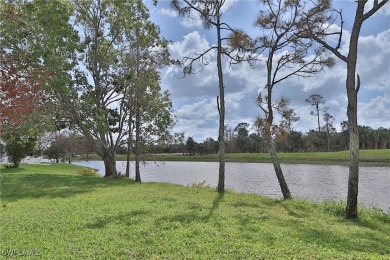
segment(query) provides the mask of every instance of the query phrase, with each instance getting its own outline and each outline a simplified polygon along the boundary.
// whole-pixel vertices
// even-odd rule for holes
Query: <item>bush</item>
[[[100,177],[100,176],[96,170],[91,168],[85,167],[81,169],[80,172],[81,175],[85,176]]]
[[[193,182],[190,186],[190,187],[195,188],[205,188],[209,186],[205,185],[206,181],[202,181],[204,182],[194,183]]]

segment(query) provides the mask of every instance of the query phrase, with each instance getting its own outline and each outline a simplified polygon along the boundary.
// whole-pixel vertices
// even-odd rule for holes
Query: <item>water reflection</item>
[[[296,164],[292,165],[282,165],[286,179],[293,197],[306,199],[314,201],[321,201],[332,200],[345,201],[347,194],[348,168],[344,166],[332,165],[319,165]],[[160,164],[153,163],[149,163],[141,167],[141,177],[143,182],[166,182],[184,185],[188,185],[205,181],[205,184],[216,188],[218,181],[218,163],[214,162],[165,162]],[[264,163],[226,163],[226,188],[239,192],[252,193],[274,198],[283,198],[274,172],[272,164]],[[360,167],[359,196],[359,201],[365,205],[378,207],[390,213],[390,169],[387,167]],[[77,164],[94,168],[99,170],[102,175],[104,172],[104,166],[102,161],[90,161],[88,162],[77,162]],[[117,169],[121,172],[125,171],[126,162],[117,162]],[[131,164],[131,172],[134,168],[134,164]]]

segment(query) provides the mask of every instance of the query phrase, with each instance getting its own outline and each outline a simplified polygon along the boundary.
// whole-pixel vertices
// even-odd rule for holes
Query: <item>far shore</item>
[[[343,151],[339,152],[323,152],[301,153],[279,153],[278,156],[282,164],[319,164],[348,165],[349,161],[349,151]],[[163,153],[165,154],[148,154],[144,156],[144,161],[189,161],[212,162],[218,162],[219,158],[218,154],[198,155],[176,154]],[[383,149],[379,150],[360,150],[360,166],[385,167],[390,167],[390,149]],[[225,162],[261,163],[271,163],[271,159],[269,153],[227,153],[225,156]],[[81,161],[88,160],[101,160],[101,158],[95,154],[90,154],[87,156],[85,155],[74,157],[73,160]],[[127,157],[126,155],[117,155],[116,160],[119,161],[126,161]],[[132,155],[131,159],[133,162],[134,158]]]

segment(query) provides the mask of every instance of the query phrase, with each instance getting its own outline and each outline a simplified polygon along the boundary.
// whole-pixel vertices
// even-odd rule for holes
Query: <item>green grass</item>
[[[344,205],[337,203],[316,204],[297,200],[282,201],[258,196],[231,192],[219,194],[213,189],[157,183],[145,183],[141,184],[122,179],[106,179],[81,175],[79,166],[63,165],[21,165],[21,169],[1,169],[0,248],[2,254],[14,254],[10,259],[18,258],[17,253],[36,254],[35,259],[254,259],[390,259],[390,216],[379,211],[362,209],[358,221],[347,221],[343,219]]]
[[[278,153],[278,157],[282,163],[302,163],[325,164],[347,164],[349,161],[349,151],[342,151],[340,152],[323,152],[301,153]],[[360,150],[360,162],[365,165],[390,166],[390,149],[379,149],[377,150]],[[148,155],[146,159],[148,160],[175,161],[218,161],[219,159],[218,154],[202,155],[186,156],[174,154],[163,154],[161,155]],[[227,153],[225,156],[226,161],[235,162],[254,162],[271,163],[271,158],[268,153]],[[89,160],[101,160],[101,158],[96,155],[89,155]],[[117,155],[117,160],[126,160],[126,155]],[[81,160],[85,160],[86,158],[82,156],[75,159]]]

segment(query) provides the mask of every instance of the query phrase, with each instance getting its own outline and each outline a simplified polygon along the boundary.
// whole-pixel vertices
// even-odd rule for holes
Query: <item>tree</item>
[[[317,41],[341,60],[345,62],[347,66],[346,89],[348,101],[347,110],[348,121],[349,141],[349,158],[350,162],[349,167],[348,188],[346,212],[345,217],[348,219],[356,219],[358,216],[358,194],[359,172],[359,134],[357,118],[357,97],[360,87],[360,77],[356,72],[357,58],[358,42],[361,28],[364,22],[374,14],[388,2],[388,0],[374,0],[372,8],[366,9],[367,0],[358,0],[349,43],[348,53],[345,55],[339,52],[343,31],[343,27],[344,21],[341,12],[336,12],[340,15],[341,21],[340,31],[335,31],[331,26],[335,19],[331,17],[324,17],[315,21],[307,19],[308,36]],[[339,35],[339,39],[337,45],[333,46],[327,42],[326,36]],[[335,12],[328,6],[329,11]],[[322,8],[319,4],[317,8]],[[321,28],[318,24],[323,25]]]
[[[65,153],[65,149],[63,145],[63,141],[61,140],[61,136],[57,136],[51,143],[47,150],[46,148],[46,150],[45,153],[48,158],[52,160],[55,160],[56,163],[59,163],[61,158],[62,161],[64,161],[66,152]]]
[[[367,126],[358,126],[359,132],[359,149],[374,149],[375,147],[375,141],[376,143],[374,131],[371,127]]]
[[[266,82],[264,90],[260,91],[256,101],[264,114],[264,117],[258,119],[257,124],[261,126],[265,137],[267,140],[268,150],[271,155],[276,175],[278,179],[284,198],[289,199],[291,195],[284,177],[275,149],[275,137],[279,137],[286,138],[287,129],[286,120],[277,126],[274,122],[274,110],[284,117],[293,113],[289,112],[288,103],[288,99],[282,97],[279,101],[275,101],[272,95],[274,87],[292,76],[309,77],[320,71],[326,66],[330,67],[334,64],[332,60],[323,56],[324,48],[317,48],[314,41],[303,36],[307,34],[307,29],[303,26],[306,20],[305,13],[311,18],[320,17],[328,4],[325,2],[320,2],[324,5],[321,9],[306,2],[297,0],[287,1],[277,1],[265,0],[263,2],[267,11],[261,11],[256,23],[257,26],[264,30],[264,34],[260,36],[257,40],[262,47],[262,52],[266,65]]]
[[[24,75],[11,65],[9,71],[1,70],[0,91],[1,96],[0,105],[0,139],[5,140],[5,150],[16,168],[18,168],[21,161],[26,155],[31,153],[35,145],[39,127],[35,126],[41,117],[39,114],[44,112],[44,93],[40,87],[41,79],[36,83],[31,79],[30,75]]]
[[[3,163],[3,161],[5,154],[5,146],[0,140],[0,163]]]
[[[120,6],[111,1],[100,1],[89,0],[85,1],[72,1],[75,8],[75,26],[79,28],[79,36],[81,40],[79,48],[79,58],[82,62],[80,66],[85,66],[85,71],[75,70],[74,80],[68,87],[66,92],[58,93],[65,112],[65,116],[76,125],[81,132],[96,146],[96,153],[103,159],[105,167],[105,177],[117,176],[116,163],[116,150],[124,136],[123,129],[127,112],[122,107],[114,108],[114,104],[124,100],[121,90],[117,88],[114,79],[118,72],[117,58],[120,48],[127,47],[120,37],[125,29],[132,25],[128,18],[134,12],[131,1],[123,1]]]
[[[187,142],[186,140],[187,151],[189,155],[195,155],[196,149],[196,143],[193,139],[192,137],[188,137]]]
[[[199,61],[204,65],[209,64],[206,58],[206,54],[214,50],[217,50],[217,67],[219,94],[217,97],[217,102],[219,114],[219,132],[218,136],[219,150],[219,171],[218,186],[217,188],[219,192],[224,192],[225,170],[225,122],[225,89],[222,64],[222,56],[227,56],[233,60],[238,62],[243,59],[241,48],[231,49],[223,45],[223,41],[229,40],[231,42],[236,42],[236,45],[244,46],[243,42],[247,43],[248,37],[240,33],[242,31],[235,31],[227,24],[222,21],[222,9],[225,3],[225,0],[214,1],[194,0],[185,0],[181,1],[177,0],[171,0],[171,4],[174,9],[178,11],[179,15],[191,18],[199,16],[203,23],[205,29],[215,28],[217,40],[216,46],[213,46],[201,54],[196,54],[195,57],[184,57],[181,63],[184,74],[189,74],[194,73],[194,63]],[[223,38],[222,31],[236,32],[231,37]],[[184,2],[184,6],[180,5]]]
[[[249,141],[248,137],[249,133],[248,129],[249,125],[248,123],[242,122],[243,123],[239,123],[234,130],[234,131],[236,134],[236,145],[240,151],[245,153],[249,145]]]
[[[311,130],[306,134],[305,139],[306,150],[307,150],[310,152],[321,152],[326,151],[327,136],[325,132],[319,132],[315,130]]]
[[[185,134],[184,132],[180,132],[178,133],[174,133],[174,137],[179,146],[182,153],[184,156],[184,144]]]
[[[327,112],[325,112],[323,116],[323,119],[325,123],[324,129],[325,128],[327,135],[327,150],[329,153],[330,149],[330,134],[331,132],[335,132],[335,130],[332,124],[333,124],[334,118],[332,115]]]
[[[205,153],[208,154],[214,154],[218,152],[218,146],[219,148],[218,142],[216,142],[213,138],[209,137],[204,141]]]
[[[318,94],[312,94],[314,95],[310,95],[310,97],[305,100],[308,103],[316,110],[312,111],[311,110],[311,115],[317,116],[318,130],[319,133],[321,131],[320,120],[320,111],[325,111],[324,108],[321,108],[321,105],[325,104],[326,101],[323,96],[322,96]]]
[[[290,132],[287,138],[287,142],[290,149],[289,150],[294,153],[295,152],[303,151],[304,149],[303,136],[301,132],[294,131],[290,131]]]
[[[39,79],[41,87],[47,90],[49,89],[62,88],[66,82],[70,78],[68,72],[74,67],[74,50],[76,46],[77,34],[69,21],[73,11],[72,7],[68,1],[59,0],[45,1],[41,0],[23,1],[9,1],[1,0],[0,7],[0,46],[1,50],[0,61],[0,70],[8,71],[14,66],[18,71],[17,76],[28,77],[36,81]],[[50,95],[50,100],[54,97]],[[50,94],[49,90],[46,94]]]
[[[390,143],[390,129],[387,129],[383,127],[381,127],[376,130],[376,141],[375,148],[378,149],[385,149],[389,147]]]
[[[40,156],[44,157],[43,156],[45,151],[50,145],[54,138],[54,134],[51,132],[42,132],[44,133],[40,133],[37,137],[37,147],[39,151]]]
[[[125,77],[118,77],[119,84],[123,90],[125,98],[123,105],[128,110],[128,129],[127,134],[128,156],[126,170],[126,176],[129,176],[130,154],[134,144],[135,160],[135,181],[141,181],[140,170],[140,163],[142,159],[142,155],[151,142],[159,142],[160,145],[167,142],[170,136],[167,130],[173,125],[172,106],[168,90],[161,94],[160,80],[158,70],[163,66],[170,63],[169,57],[169,53],[167,48],[168,42],[164,39],[160,37],[158,26],[148,20],[149,14],[146,7],[140,7],[138,11],[133,14],[133,29],[125,30],[124,37],[129,43],[129,48],[121,51],[120,55],[123,66],[122,70]]]
[[[40,88],[40,78],[37,83],[32,79],[30,75],[21,75],[17,68],[11,65],[10,71],[1,70],[0,87],[1,100],[0,103],[0,133],[3,127],[7,125],[10,127],[16,127],[26,122],[31,118],[32,114],[43,108],[45,97],[44,91]]]
[[[287,127],[288,125],[288,129],[290,132],[293,128],[292,129],[292,124],[300,120],[300,116],[299,118],[296,113],[295,113],[293,109],[290,109],[285,111],[283,117],[286,121]]]
[[[68,23],[72,10],[68,3],[60,0],[46,1],[39,0],[27,1],[10,1],[0,0],[0,70],[1,74],[0,85],[1,100],[0,111],[0,130],[9,140],[9,148],[15,149],[24,154],[28,153],[36,138],[37,132],[44,132],[49,125],[50,111],[48,104],[55,102],[52,95],[52,89],[62,87],[68,71],[73,66],[72,51],[74,45],[72,39],[75,35],[73,27]],[[13,163],[18,163],[19,159],[15,158]],[[11,136],[7,132],[11,131]]]
[[[172,116],[172,105],[169,94],[168,92],[160,93],[160,85],[155,83],[147,86],[146,91],[148,94],[140,95],[139,101],[142,98],[142,103],[137,109],[135,123],[135,136],[136,134],[135,144],[136,168],[135,166],[136,174],[135,181],[141,181],[140,172],[140,168],[141,154],[144,154],[145,148],[151,144],[157,143],[160,145],[166,144],[169,139],[169,129],[174,123],[174,119]],[[147,126],[140,127],[144,125]]]
[[[135,143],[140,149],[141,128],[156,129],[162,130],[161,118],[167,114],[158,115],[155,111],[162,108],[161,103],[168,107],[170,102],[166,102],[167,94],[155,94],[160,91],[158,84],[158,74],[155,70],[160,62],[160,55],[151,56],[160,52],[166,53],[166,47],[148,39],[153,38],[158,38],[159,32],[157,27],[148,20],[149,16],[148,10],[141,1],[110,1],[87,0],[85,1],[72,1],[75,8],[75,25],[79,30],[80,41],[78,51],[79,67],[86,67],[83,71],[79,69],[74,71],[73,80],[67,87],[66,91],[57,92],[67,117],[88,140],[93,143],[96,153],[104,160],[106,177],[117,175],[116,162],[116,151],[126,137],[130,140],[132,130],[137,134]],[[145,120],[141,121],[142,114],[159,123],[154,125]],[[149,101],[154,111],[143,109]],[[158,97],[161,101],[158,105],[154,105]],[[134,122],[136,129],[130,129]],[[148,96],[139,101],[144,94]],[[148,50],[150,54],[146,56]],[[134,71],[137,67],[139,71]],[[153,53],[152,48],[156,49]]]
[[[5,150],[13,163],[15,168],[18,168],[21,161],[25,156],[32,153],[36,143],[36,136],[37,134],[34,128],[33,128],[28,124],[24,124],[17,127],[10,128],[7,126],[2,128],[1,136],[5,141]]]

